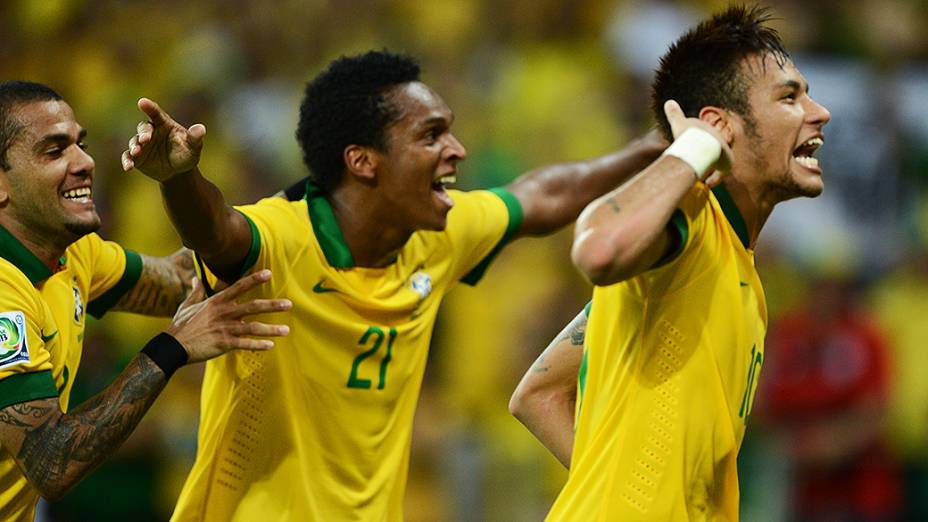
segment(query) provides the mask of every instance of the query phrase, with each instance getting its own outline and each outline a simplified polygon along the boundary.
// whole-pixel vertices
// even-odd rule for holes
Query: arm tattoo
[[[120,299],[114,309],[147,315],[160,316],[172,316],[190,290],[191,279],[195,275],[192,254],[189,249],[182,249],[168,257],[156,258],[142,255],[143,268],[139,279],[134,288]]]
[[[610,198],[606,201],[609,203],[610,207],[615,213],[619,213],[620,211],[620,207],[613,196],[613,198]]]
[[[67,414],[59,415],[47,415],[52,407],[39,408],[35,402],[18,404],[9,408],[13,413],[2,420],[8,424],[27,426],[22,444],[17,456],[31,482],[42,491],[64,492],[93,470],[118,448],[134,429],[166,384],[165,376],[148,357],[139,354],[111,385]],[[45,419],[37,424],[35,419]],[[9,417],[16,418],[12,423]],[[7,414],[7,408],[2,413]]]
[[[531,368],[531,373],[544,373],[550,370],[550,365],[545,363],[545,356],[549,349],[568,340],[572,346],[578,346],[582,347],[585,337],[585,331],[587,323],[587,317],[585,312],[581,312],[575,319],[568,324],[549,345],[544,352],[540,355]]]

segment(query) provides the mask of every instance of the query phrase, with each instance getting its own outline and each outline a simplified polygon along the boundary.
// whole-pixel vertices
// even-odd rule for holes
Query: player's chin
[[[86,215],[74,218],[65,222],[64,227],[68,232],[78,237],[80,237],[98,231],[101,226],[101,220],[99,216],[96,212],[91,212]]]
[[[821,175],[806,175],[797,180],[796,186],[798,194],[801,197],[814,198],[820,196],[824,190],[824,181]]]

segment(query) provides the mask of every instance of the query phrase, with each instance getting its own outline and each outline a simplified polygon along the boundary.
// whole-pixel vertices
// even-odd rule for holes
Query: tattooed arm
[[[0,444],[12,454],[27,479],[46,498],[52,500],[60,498],[115,451],[134,429],[167,383],[166,373],[147,355],[140,352],[109,386],[95,396],[68,413],[62,413],[57,398],[34,400],[11,405],[0,410]],[[248,315],[288,310],[292,306],[288,300],[255,300],[239,303],[235,300],[245,292],[269,280],[270,271],[262,271],[244,278],[207,300],[200,284],[180,306],[168,331],[186,350],[188,364],[212,358],[234,349],[267,350],[274,344],[268,339],[254,339],[250,337],[269,337],[287,335],[286,326],[243,321]]]
[[[581,311],[547,347],[524,376],[518,385],[509,403],[510,411],[565,467],[569,468],[573,443],[574,417],[577,394],[577,377],[582,358],[582,349],[587,321],[586,311]]]
[[[135,286],[118,301],[112,310],[129,312],[152,316],[171,317],[190,291],[190,282],[195,274],[192,253],[189,249],[183,248],[169,256],[156,258],[142,254],[142,272]]]

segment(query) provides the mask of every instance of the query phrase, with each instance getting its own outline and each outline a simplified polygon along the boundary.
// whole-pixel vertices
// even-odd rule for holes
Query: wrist
[[[166,379],[170,378],[176,370],[186,364],[189,356],[186,350],[180,342],[173,336],[166,332],[162,332],[150,340],[140,352],[147,356],[162,370],[165,375]]]
[[[676,157],[688,164],[694,171],[696,181],[704,181],[708,175],[712,173],[712,168],[720,157],[722,148],[721,144],[717,138],[710,133],[700,128],[692,127],[684,131],[662,154]]]

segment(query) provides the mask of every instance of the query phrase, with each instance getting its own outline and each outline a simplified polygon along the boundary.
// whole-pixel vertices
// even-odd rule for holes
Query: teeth
[[[456,176],[454,175],[447,175],[438,179],[437,183],[444,185],[456,183]]]
[[[70,190],[63,193],[63,196],[68,199],[90,198],[92,191],[90,187],[84,187]]]
[[[813,157],[798,156],[794,159],[802,165],[808,168],[817,168],[819,164],[818,159]]]
[[[817,148],[822,146],[824,143],[823,139],[816,137],[818,138],[813,138],[809,140],[802,145],[805,147],[813,147]]]

